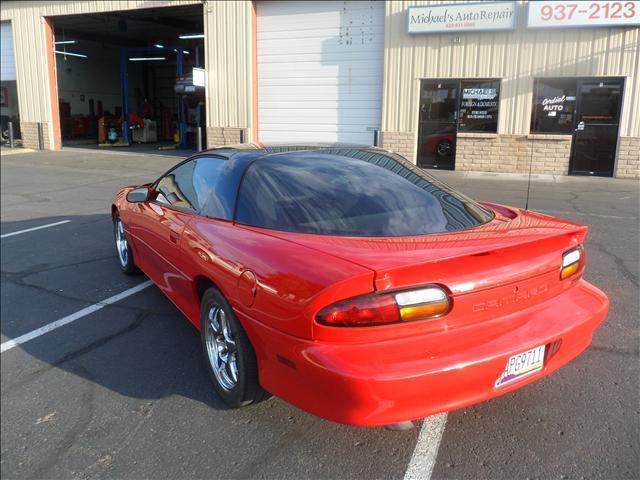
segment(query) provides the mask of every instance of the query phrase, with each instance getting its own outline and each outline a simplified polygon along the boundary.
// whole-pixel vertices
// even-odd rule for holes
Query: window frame
[[[172,167],[155,180],[150,186],[151,191],[155,193],[159,192],[157,188],[159,182],[170,174],[175,170],[190,162],[194,161],[200,158],[213,158],[228,161],[229,157],[213,154],[203,152],[187,158]],[[161,207],[167,208],[184,213],[195,215],[205,218],[214,218],[222,220],[228,220],[222,218],[205,216],[201,214],[202,210],[202,206],[196,210],[180,207],[167,203],[159,202],[155,198],[148,201]]]

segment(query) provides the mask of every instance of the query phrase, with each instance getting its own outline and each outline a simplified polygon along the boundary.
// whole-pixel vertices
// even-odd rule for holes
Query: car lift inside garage
[[[204,30],[201,5],[184,6],[53,17],[57,85],[62,143],[64,147],[82,146],[109,149],[128,149],[151,151],[194,148],[198,145],[199,129],[205,125],[205,89],[199,77],[204,77]],[[195,86],[193,77],[194,67],[196,76]]]

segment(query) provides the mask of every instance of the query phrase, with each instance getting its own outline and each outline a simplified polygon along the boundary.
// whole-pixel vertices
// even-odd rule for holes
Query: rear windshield
[[[399,156],[360,150],[340,149],[332,151],[301,151],[267,156],[254,162],[247,170],[240,188],[237,206],[236,221],[246,225],[291,232],[347,236],[408,236],[460,230],[488,222],[492,217],[491,212],[462,195],[450,189]]]

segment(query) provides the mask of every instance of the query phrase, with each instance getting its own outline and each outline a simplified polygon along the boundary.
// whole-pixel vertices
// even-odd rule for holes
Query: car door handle
[[[169,236],[171,241],[174,243],[178,244],[180,238],[180,234],[179,233],[172,230],[170,230]]]

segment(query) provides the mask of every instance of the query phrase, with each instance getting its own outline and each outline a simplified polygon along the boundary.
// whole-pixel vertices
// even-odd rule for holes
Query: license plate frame
[[[546,345],[543,344],[511,356],[507,360],[504,370],[495,382],[495,387],[500,387],[507,384],[540,371],[544,366],[544,362]]]

